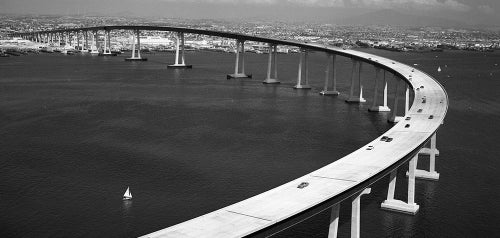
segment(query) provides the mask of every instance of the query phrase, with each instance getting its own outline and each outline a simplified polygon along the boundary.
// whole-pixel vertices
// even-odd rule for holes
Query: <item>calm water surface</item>
[[[173,70],[165,68],[173,59],[173,54],[149,54],[149,62],[123,62],[124,56],[106,58],[81,55],[44,54],[0,59],[0,157],[0,237],[134,237],[176,224],[260,193],[328,164],[358,148],[390,128],[386,121],[388,114],[368,113],[369,103],[363,105],[347,104],[343,101],[349,88],[350,62],[339,58],[339,88],[344,94],[337,98],[319,96],[324,78],[324,54],[313,54],[311,58],[311,84],[314,90],[300,91],[291,89],[296,79],[298,55],[279,55],[279,71],[280,85],[264,85],[260,83],[265,77],[266,55],[248,55],[246,69],[255,79],[226,80],[225,75],[233,71],[234,54],[189,52],[186,59],[195,67],[191,70]],[[385,198],[387,183],[383,180],[372,187],[372,194],[362,198],[362,237],[494,237],[500,230],[497,225],[500,221],[498,162],[498,138],[500,110],[499,94],[500,53],[454,52],[415,54],[373,51],[378,54],[416,66],[433,75],[444,85],[450,97],[450,109],[444,125],[438,134],[438,147],[441,153],[436,168],[441,174],[440,182],[418,181],[416,200],[421,209],[415,217],[379,210],[379,205]],[[326,211],[282,233],[276,237],[327,237],[329,215]],[[340,236],[349,236],[350,206],[346,203],[341,210]],[[400,173],[397,196],[405,197],[404,174]],[[121,197],[128,185],[135,199],[123,203]],[[371,100],[373,83],[365,82],[365,98]],[[363,74],[367,76],[375,74],[371,67],[365,67]],[[438,65],[444,70],[440,74],[436,72]]]

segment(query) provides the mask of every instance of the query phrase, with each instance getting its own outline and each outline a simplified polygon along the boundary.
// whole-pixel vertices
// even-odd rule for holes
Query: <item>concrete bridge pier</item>
[[[185,48],[184,33],[182,32],[177,32],[176,41],[176,47],[175,62],[173,65],[169,65],[166,67],[171,68],[192,68],[192,65],[186,65],[185,62]],[[180,56],[181,63],[179,63],[179,58]]]
[[[281,82],[278,80],[277,71],[277,45],[275,44],[269,44],[269,54],[268,63],[267,76],[265,80],[262,82],[265,84],[277,84]],[[271,72],[274,67],[274,76],[275,77],[271,78]]]
[[[410,97],[410,91],[409,91],[410,89],[408,84],[406,84],[405,97],[405,112],[404,116],[406,117],[408,114],[410,106],[409,105],[410,100],[409,95]]]
[[[429,155],[429,170],[423,170],[417,169],[415,172],[415,177],[418,179],[432,180],[436,181],[439,180],[439,174],[440,173],[436,172],[435,165],[436,156],[438,152],[437,148],[436,147],[436,133],[434,133],[431,138],[430,142],[428,142],[429,146],[428,148],[422,148],[419,153],[419,155],[423,154],[425,155]],[[409,176],[409,171],[407,171],[406,175]]]
[[[430,148],[423,148],[421,149],[419,154],[426,155],[431,155],[431,153],[434,153],[435,156],[439,156],[439,151],[436,146],[437,142],[436,143],[436,138],[437,136],[435,132],[434,134],[431,138]]]
[[[418,153],[409,161],[408,180],[408,192],[407,196],[408,198],[407,202],[402,201],[394,198],[394,194],[396,185],[397,169],[391,172],[390,177],[390,181],[388,190],[387,199],[381,204],[381,208],[387,210],[393,211],[410,214],[412,215],[416,214],[419,208],[419,205],[415,203],[414,199],[415,195],[415,184],[416,170],[418,159]]]
[[[367,101],[363,98],[363,87],[361,79],[362,63],[360,60],[359,62],[354,60],[353,61],[353,68],[351,76],[351,84],[350,95],[346,102],[351,103],[363,103]],[[359,66],[358,69],[358,82],[359,92],[359,96],[354,96],[354,73],[355,71],[356,61]]]
[[[360,213],[361,207],[360,200],[362,195],[368,194],[371,192],[371,188],[367,188],[362,191],[354,195],[352,198],[351,207],[352,205],[351,214],[351,238],[360,238],[360,217],[361,219]],[[337,238],[338,232],[338,224],[339,216],[340,204],[336,204],[332,207],[332,211],[331,213],[329,231],[328,238]]]
[[[80,32],[78,31],[74,32],[76,33],[76,48],[77,50],[81,50],[80,45]]]
[[[308,83],[309,79],[308,68],[308,51],[306,48],[305,50],[301,50],[299,62],[298,71],[297,83],[294,87],[294,89],[311,89],[311,87]],[[302,82],[302,69],[303,61],[305,61],[304,63],[305,79],[303,84]]]
[[[58,36],[56,37],[58,42],[58,45],[60,48],[61,44],[62,33],[57,33],[56,35]],[[65,46],[67,44],[65,41]]]
[[[340,203],[333,205],[332,207],[330,219],[329,231],[328,238],[337,238],[338,232],[339,213],[340,207]]]
[[[394,79],[396,79],[395,85],[396,85],[394,100],[394,104],[393,108],[394,108],[393,112],[391,116],[388,120],[388,122],[392,123],[396,123],[403,119],[404,117],[397,116],[398,112],[399,94],[399,85],[401,82],[401,80],[396,76],[394,76]]]
[[[383,73],[383,77],[384,81],[383,86],[384,84],[383,99],[383,103],[382,107],[377,105],[378,97],[378,85],[380,72],[381,68],[376,68],[376,74],[374,92],[373,102],[372,106],[368,109],[368,111],[373,112],[387,112],[391,111],[387,104],[387,85],[386,72],[384,69]]]
[[[63,33],[61,33],[59,34],[61,38],[64,37],[64,40],[65,48],[68,44],[68,35]],[[59,45],[61,45],[60,43]]]
[[[337,90],[336,87],[336,55],[327,53],[328,60],[327,63],[325,73],[325,83],[324,88],[320,93],[320,95],[327,96],[336,96],[340,94]],[[333,76],[332,85],[332,89],[330,92],[328,89],[329,85],[330,73],[330,65],[332,65],[332,78]]]
[[[83,52],[88,52],[89,50],[88,34],[88,31],[84,31],[84,45],[82,51]]]
[[[98,51],[97,42],[98,36],[98,32],[96,31],[95,30],[93,35],[92,33],[92,41],[90,49],[90,53],[92,54],[96,54],[100,53]]]
[[[62,51],[60,51],[64,54],[67,54],[68,52],[68,48],[69,44],[68,42],[72,41],[68,38],[70,37],[69,32],[64,32],[66,33],[60,33],[60,36],[61,38],[64,37],[64,42],[65,44],[63,48],[62,46]],[[59,45],[61,45],[60,43]]]
[[[70,37],[70,35],[71,37],[70,32],[66,32],[66,34],[65,47],[69,45],[70,46],[73,44],[71,43],[72,41]]]
[[[237,39],[236,42],[236,50],[235,69],[234,74],[229,74],[227,75],[227,79],[236,78],[252,78],[252,74],[246,74],[245,71],[245,56],[244,58],[245,51],[244,44],[244,40],[241,40]],[[241,73],[239,72],[240,64],[240,55],[241,57]],[[240,53],[240,46],[241,48],[241,56]]]
[[[111,51],[110,34],[110,30],[105,30],[104,33],[104,41],[103,52],[98,55],[103,56],[116,56],[116,54],[112,54]]]
[[[126,58],[125,61],[147,61],[147,58],[142,58],[140,54],[141,49],[140,42],[140,30],[135,30],[135,37],[136,39],[133,39],[132,48],[132,55],[130,58]],[[136,48],[136,41],[137,39],[137,49]],[[136,54],[136,50],[137,50],[137,56]]]

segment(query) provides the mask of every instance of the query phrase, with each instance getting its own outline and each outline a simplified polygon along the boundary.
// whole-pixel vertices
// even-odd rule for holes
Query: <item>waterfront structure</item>
[[[384,71],[384,104],[380,107],[376,101],[378,91],[376,82],[374,101],[371,108],[374,112],[387,111],[387,83],[385,79],[386,72],[391,73],[396,80],[394,102],[391,121],[396,123],[391,129],[369,143],[346,156],[328,165],[278,187],[242,201],[179,224],[146,235],[143,237],[241,237],[249,235],[271,235],[324,210],[331,209],[331,216],[329,228],[329,237],[337,237],[340,205],[342,201],[351,201],[351,237],[360,237],[360,196],[370,194],[372,184],[389,175],[387,199],[381,204],[381,208],[402,213],[414,214],[418,212],[419,206],[415,200],[415,179],[421,178],[435,180],[439,179],[439,174],[435,169],[435,160],[439,152],[436,147],[436,132],[443,122],[448,108],[448,97],[443,87],[434,79],[425,73],[404,64],[372,54],[314,44],[282,40],[224,32],[185,28],[170,27],[136,26],[113,26],[27,33],[20,36],[32,39],[36,36],[43,35],[50,39],[54,33],[72,31],[95,31],[106,29],[122,29],[135,31],[137,37],[138,51],[140,58],[140,30],[170,31],[180,33],[202,34],[230,38],[237,41],[235,76],[245,74],[243,57],[240,71],[240,49],[244,56],[244,42],[248,41],[263,42],[269,44],[268,74],[266,80],[270,78],[273,63],[276,72],[275,54],[277,45],[290,45],[301,49],[296,89],[311,89],[308,80],[308,52],[313,51],[325,52],[328,70],[326,69],[324,94],[328,93],[329,67],[335,64],[335,57],[347,57],[352,60],[350,93],[347,102],[354,103],[364,103],[361,70],[364,64],[375,67],[375,81],[379,81],[380,71]],[[408,163],[407,201],[398,200],[394,198],[397,171],[403,167]],[[399,87],[404,83],[405,90],[405,109],[403,117],[398,116]],[[416,169],[420,154],[429,154],[429,171]],[[356,71],[358,79],[358,94],[354,94]],[[410,89],[414,96],[412,105],[410,105]],[[333,73],[333,85],[335,85],[335,65]],[[277,72],[273,77],[277,81]]]
[[[135,40],[133,40],[132,45],[132,56],[129,58],[124,59],[127,61],[147,61],[147,58],[142,58],[141,55],[140,35],[140,30],[136,29],[135,30]],[[137,47],[136,49],[136,45],[137,43]],[[131,36],[134,37],[134,35]]]
[[[245,50],[244,41],[237,39],[236,40],[236,47],[235,51],[236,55],[235,64],[235,69],[234,74],[229,74],[227,75],[227,79],[236,78],[250,78],[253,76],[245,73]],[[241,58],[241,67],[240,64],[240,56]]]
[[[192,65],[187,65],[185,62],[185,46],[184,33],[182,32],[178,32],[177,35],[176,40],[176,44],[175,63],[172,65],[168,65],[169,68],[192,68]],[[180,60],[180,64],[179,61],[179,57],[181,57]]]
[[[328,52],[328,61],[326,65],[325,76],[325,81],[324,88],[320,93],[320,95],[326,96],[330,95],[333,96],[337,96],[340,94],[337,90],[336,81],[337,79],[336,74],[337,70],[336,65],[336,55],[334,54],[329,54]],[[329,86],[330,74],[330,66],[331,64],[333,68],[332,75],[333,79],[332,86],[332,90],[328,90]]]

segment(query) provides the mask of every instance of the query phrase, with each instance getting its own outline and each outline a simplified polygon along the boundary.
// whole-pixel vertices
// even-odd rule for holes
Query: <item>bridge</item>
[[[370,186],[385,177],[389,176],[387,198],[381,205],[382,209],[409,214],[417,214],[419,207],[415,200],[415,179],[438,180],[440,175],[435,169],[435,162],[439,152],[436,146],[436,132],[443,123],[448,107],[448,97],[442,85],[426,73],[412,67],[393,60],[368,53],[310,43],[277,39],[226,32],[176,27],[150,26],[103,26],[98,27],[67,29],[22,33],[17,35],[39,42],[53,43],[56,38],[76,36],[76,42],[79,48],[82,34],[84,41],[81,49],[92,53],[95,49],[98,32],[103,31],[105,36],[103,54],[110,54],[110,31],[115,30],[130,30],[135,37],[132,54],[128,60],[144,60],[140,55],[140,31],[163,31],[176,33],[176,54],[175,63],[171,67],[189,68],[184,59],[184,34],[198,34],[228,38],[236,40],[235,72],[228,75],[228,79],[252,77],[245,73],[244,66],[245,41],[251,41],[267,43],[269,55],[268,60],[267,76],[262,83],[279,83],[277,72],[277,44],[300,47],[300,59],[298,67],[297,84],[293,87],[298,90],[312,88],[308,83],[308,53],[313,51],[326,53],[325,85],[320,94],[326,96],[340,95],[336,88],[336,60],[338,56],[350,58],[352,62],[351,83],[347,103],[367,103],[363,95],[363,80],[361,76],[361,68],[367,66],[375,68],[375,75],[368,80],[375,80],[374,94],[369,111],[376,113],[391,111],[390,122],[395,123],[391,129],[355,151],[336,161],[292,181],[250,198],[170,227],[142,236],[147,237],[223,237],[270,236],[327,209],[331,209],[331,217],[329,227],[329,238],[337,237],[340,204],[350,202],[352,207],[351,222],[351,237],[360,237],[360,200],[362,196],[371,192]],[[401,201],[394,198],[397,170],[407,170],[407,201]],[[387,73],[397,80],[394,86],[395,94],[392,110],[388,105],[387,98],[388,90]],[[429,155],[428,170],[417,170],[418,159],[421,154]],[[405,101],[405,110],[397,110],[400,99]],[[92,46],[88,45],[88,32],[94,33]],[[383,103],[377,100],[382,93]],[[414,98],[410,101],[410,89]]]

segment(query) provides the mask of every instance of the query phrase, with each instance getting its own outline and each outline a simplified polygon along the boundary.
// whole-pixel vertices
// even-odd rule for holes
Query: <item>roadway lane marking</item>
[[[226,211],[231,213],[240,215],[249,217],[258,219],[272,222],[272,220],[267,219],[258,217],[245,214],[232,211],[228,210],[226,210]]]

